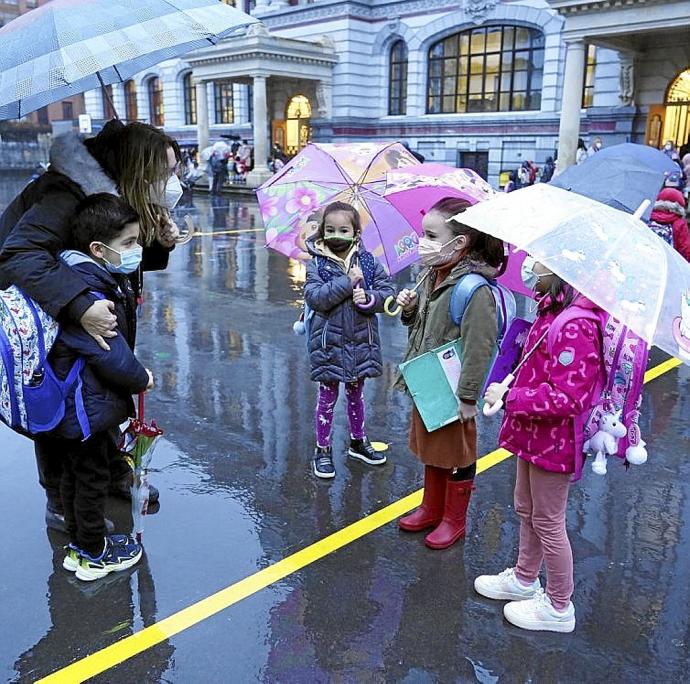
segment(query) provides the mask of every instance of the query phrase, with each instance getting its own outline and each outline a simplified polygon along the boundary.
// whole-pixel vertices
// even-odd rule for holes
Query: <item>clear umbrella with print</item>
[[[658,237],[639,218],[578,194],[546,184],[540,184],[508,194],[499,194],[487,201],[469,208],[458,217],[463,223],[512,244],[528,253],[646,341],[690,365],[690,264],[668,244]]]
[[[216,0],[53,0],[15,19],[0,29],[0,120],[19,118],[42,107],[70,96],[127,80],[136,74],[161,62],[216,43],[224,38],[243,33],[247,26],[259,20]]]

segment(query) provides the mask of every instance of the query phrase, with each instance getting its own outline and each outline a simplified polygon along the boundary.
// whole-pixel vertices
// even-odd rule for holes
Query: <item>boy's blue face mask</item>
[[[143,250],[142,246],[138,245],[129,250],[120,252],[102,243],[106,249],[119,255],[120,257],[120,265],[114,265],[105,258],[105,267],[110,273],[117,274],[128,275],[135,272],[139,267],[141,263],[143,255]]]

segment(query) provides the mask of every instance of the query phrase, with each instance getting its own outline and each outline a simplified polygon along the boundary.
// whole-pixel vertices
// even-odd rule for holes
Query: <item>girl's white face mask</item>
[[[454,256],[454,246],[449,248],[460,236],[456,236],[445,244],[423,237],[419,238],[418,249],[418,253],[424,266],[442,266],[450,262]]]

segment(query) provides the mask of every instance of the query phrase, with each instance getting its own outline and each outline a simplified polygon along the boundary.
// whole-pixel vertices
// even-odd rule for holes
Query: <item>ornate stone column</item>
[[[559,133],[558,162],[558,171],[561,172],[570,166],[575,164],[580,125],[580,114],[582,103],[582,93],[585,64],[585,43],[581,40],[567,42],[567,48]]]
[[[254,158],[254,169],[247,175],[247,186],[252,187],[258,187],[272,175],[267,166],[267,159],[269,154],[268,135],[266,76],[253,76],[253,136]]]
[[[209,129],[208,108],[207,81],[197,81],[195,85],[196,93],[197,117],[197,130],[198,150],[200,152],[209,145],[209,140],[210,134]]]

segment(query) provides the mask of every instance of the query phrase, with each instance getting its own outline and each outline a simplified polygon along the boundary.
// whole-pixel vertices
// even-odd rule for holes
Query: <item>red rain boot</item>
[[[430,466],[425,466],[423,500],[421,506],[411,514],[398,520],[400,529],[409,532],[418,532],[438,525],[442,520],[445,502],[446,490],[446,483],[452,470]]]
[[[459,539],[465,537],[467,512],[472,491],[474,490],[473,480],[456,481],[449,478],[447,485],[443,518],[439,526],[425,538],[425,544],[432,549],[444,549],[450,547]]]

